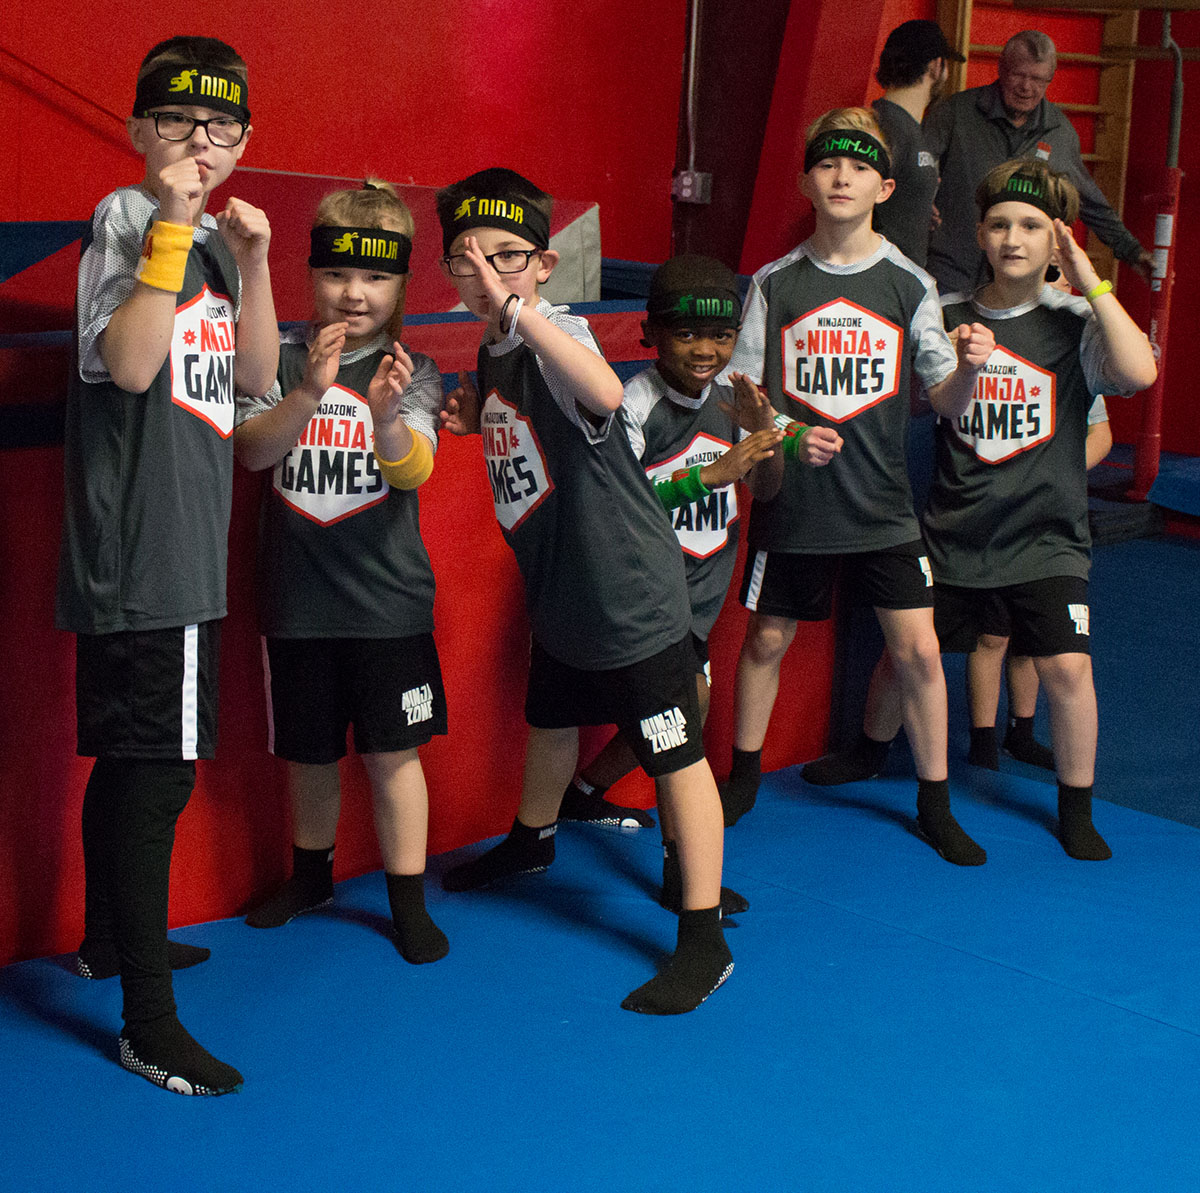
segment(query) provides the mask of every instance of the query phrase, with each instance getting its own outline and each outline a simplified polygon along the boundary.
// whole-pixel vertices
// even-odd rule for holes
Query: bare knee
[[[751,616],[743,646],[743,654],[749,661],[760,666],[779,663],[794,639],[797,627],[796,622],[780,618]]]
[[[1067,699],[1093,691],[1092,663],[1089,655],[1078,653],[1069,653],[1035,658],[1035,668],[1050,700]]]

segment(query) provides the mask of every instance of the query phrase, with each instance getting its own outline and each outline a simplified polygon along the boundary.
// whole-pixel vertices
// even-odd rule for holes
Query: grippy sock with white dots
[[[93,941],[85,938],[79,947],[76,957],[76,973],[81,977],[92,980],[103,980],[116,976],[119,972],[119,962],[115,944],[111,941]],[[191,945],[168,939],[167,944],[167,959],[171,970],[185,969],[206,961],[212,952],[205,947]]]
[[[334,847],[312,850],[293,845],[293,872],[283,886],[251,909],[245,920],[248,926],[263,929],[283,926],[299,915],[331,903],[333,898],[333,869]]]
[[[542,827],[525,826],[518,818],[514,822],[509,834],[495,846],[473,859],[452,868],[443,874],[442,885],[446,891],[458,892],[483,888],[505,878],[544,871],[553,863],[555,855],[555,834],[558,822]]]
[[[412,964],[422,964],[434,962],[446,956],[449,950],[448,940],[429,915],[425,906],[424,891],[424,874],[406,875],[385,873],[385,877],[397,948],[406,961]]]
[[[187,1032],[173,1013],[145,1023],[127,1024],[119,1040],[120,1062],[123,1067],[172,1092],[188,1095],[214,1096],[234,1092],[243,1084],[243,1077],[235,1068],[216,1059]]]
[[[722,985],[732,971],[734,963],[722,930],[720,906],[710,908],[681,911],[679,920],[676,950],[660,973],[626,997],[621,1005],[625,1009],[645,1014],[668,1015],[686,1013],[695,1009]]]

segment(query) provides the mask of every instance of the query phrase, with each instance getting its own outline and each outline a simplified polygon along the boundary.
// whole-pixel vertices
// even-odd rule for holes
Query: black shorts
[[[840,573],[843,599],[889,610],[930,608],[933,603],[933,580],[923,541],[919,540],[876,551],[830,555],[759,551],[748,554],[740,592],[741,603],[752,612],[799,621],[821,621],[831,616],[834,587]]]
[[[695,674],[704,677],[706,684],[711,688],[711,674],[710,659],[707,641],[693,633],[690,638],[695,661]]]
[[[320,765],[336,762],[345,755],[347,730],[353,724],[355,750],[361,755],[409,750],[447,732],[446,702],[437,651],[431,633],[402,638],[368,639],[266,639],[266,661],[272,753],[291,762]]]
[[[553,659],[533,640],[525,712],[527,723],[536,728],[551,729],[590,725],[616,724],[621,729],[645,773],[651,777],[673,773],[703,759],[704,748],[696,680],[696,653],[690,637],[641,662],[610,670],[581,670]]]
[[[1088,581],[1077,577],[1054,577],[1022,584],[991,589],[974,589],[938,584],[935,591],[935,624],[942,650],[951,653],[968,653],[974,649],[980,632],[997,632],[985,628],[987,624],[997,625],[995,605],[1003,609],[1009,623],[1010,651],[1012,655],[1042,657],[1068,653],[1090,654]]]
[[[216,753],[221,623],[215,620],[196,625],[96,635],[77,634],[76,663],[77,752],[84,757],[208,760]]]

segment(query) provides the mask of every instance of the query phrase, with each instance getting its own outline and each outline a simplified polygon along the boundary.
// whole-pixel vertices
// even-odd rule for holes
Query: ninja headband
[[[1050,193],[1045,179],[1029,174],[1018,172],[1009,177],[1003,188],[988,195],[981,205],[980,214],[981,221],[990,208],[1000,203],[1013,201],[1028,204],[1040,210],[1052,220],[1065,218],[1063,210]]]
[[[407,274],[413,241],[408,236],[391,230],[375,228],[327,226],[318,226],[311,229],[309,265],[316,268],[355,268],[400,275]]]
[[[863,162],[875,170],[885,179],[891,176],[889,155],[883,145],[869,133],[853,129],[835,129],[818,135],[806,147],[803,172],[808,173],[818,162],[829,158],[844,157]]]
[[[740,323],[741,305],[739,295],[724,288],[700,286],[681,290],[665,290],[651,293],[647,307],[648,321],[667,327],[709,325],[736,328]]]
[[[549,249],[549,217],[529,201],[512,197],[485,197],[471,195],[462,201],[443,225],[443,251],[448,254],[453,241],[465,231],[479,227],[494,227],[510,232],[540,249]]]
[[[188,68],[175,64],[157,68],[138,81],[132,115],[136,117],[144,116],[148,110],[166,104],[176,104],[200,106],[228,114],[246,123],[250,121],[246,80],[240,76],[214,67]]]

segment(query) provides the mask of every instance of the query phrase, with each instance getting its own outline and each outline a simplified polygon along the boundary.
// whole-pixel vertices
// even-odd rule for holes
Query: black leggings
[[[117,950],[124,1001],[123,1018],[128,1025],[146,1023],[176,1012],[167,953],[167,927],[170,864],[177,820],[189,800],[196,779],[193,761],[97,758],[85,792],[82,823],[86,882],[85,907],[85,935],[94,944],[112,940]]]

